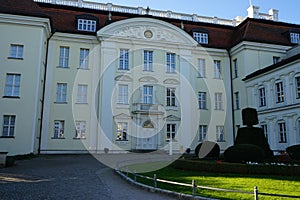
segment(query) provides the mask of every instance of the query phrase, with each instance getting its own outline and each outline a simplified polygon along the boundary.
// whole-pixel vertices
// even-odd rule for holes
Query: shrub
[[[295,145],[291,146],[287,148],[286,149],[287,152],[290,157],[291,158],[295,160],[300,160],[300,145]]]
[[[219,158],[220,152],[220,148],[218,144],[214,142],[209,141],[205,141],[202,143],[198,144],[196,148],[195,149],[195,155],[201,159],[204,158]]]
[[[264,150],[258,146],[250,144],[238,144],[240,145],[235,145],[230,147],[225,150],[224,155],[225,161],[229,162],[233,162],[238,163],[251,161],[252,162],[261,162],[264,160],[265,156]]]

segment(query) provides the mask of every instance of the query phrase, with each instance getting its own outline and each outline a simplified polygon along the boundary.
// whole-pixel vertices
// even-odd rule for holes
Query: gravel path
[[[70,199],[74,200],[81,199],[118,200],[170,200],[174,198],[160,194],[146,191],[131,185],[114,173],[114,171],[102,164],[91,156],[89,155],[44,155],[33,159],[21,161],[17,161],[14,167],[0,169],[0,200],[27,200],[66,199]]]

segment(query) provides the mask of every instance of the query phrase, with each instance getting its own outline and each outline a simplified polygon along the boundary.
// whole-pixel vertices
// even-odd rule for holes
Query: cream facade
[[[144,152],[161,150],[169,154],[182,153],[189,148],[194,149],[197,144],[206,140],[217,142],[223,151],[234,143],[235,133],[241,124],[241,109],[247,107],[258,108],[260,121],[268,131],[268,137],[272,150],[283,150],[288,146],[300,143],[298,99],[295,95],[295,88],[299,89],[297,60],[253,78],[245,80],[244,78],[277,62],[282,62],[299,52],[291,47],[300,41],[298,27],[290,28],[294,25],[277,22],[237,18],[233,20],[228,20],[176,13],[137,8],[130,9],[119,6],[81,1],[62,1],[26,0],[34,5],[37,12],[22,14],[0,14],[0,26],[2,33],[0,43],[1,52],[0,63],[0,86],[3,94],[0,100],[0,151],[7,151],[11,155],[34,153],[54,154],[61,153]],[[263,84],[273,93],[278,80],[283,80],[284,103],[277,104],[270,98],[266,106],[261,107],[257,105],[257,91]],[[264,34],[255,39],[252,28],[258,26],[263,27],[256,30],[275,30],[281,34],[266,38]],[[278,11],[273,10],[268,14],[259,13],[258,17],[278,21]],[[252,6],[249,10],[249,17],[253,16],[259,9]],[[279,125],[281,141],[286,141],[278,143],[278,136],[270,134],[277,131]],[[234,40],[244,34],[250,34],[250,39],[246,37]],[[57,18],[57,14],[61,14],[62,25]],[[274,41],[272,37],[276,37],[280,42]],[[56,7],[62,3],[62,8]]]

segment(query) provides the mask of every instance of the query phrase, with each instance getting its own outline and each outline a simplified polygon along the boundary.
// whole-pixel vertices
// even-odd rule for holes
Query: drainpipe
[[[43,79],[44,77],[43,86],[42,99],[41,116],[41,121],[39,134],[38,149],[38,155],[40,155],[41,149],[42,130],[43,126],[43,122],[44,108],[45,91],[46,84],[47,70],[48,59],[49,45],[50,40],[54,34],[55,32],[55,30],[54,29],[51,33],[51,34],[47,39],[46,55],[45,62],[44,72]]]
[[[233,87],[232,71],[232,59],[231,54],[229,49],[227,49],[228,54],[230,62],[230,79],[231,95],[231,101],[232,99],[231,103],[232,107],[231,113],[232,111],[232,119],[233,135],[233,143],[235,140],[235,122],[234,107],[234,102]]]

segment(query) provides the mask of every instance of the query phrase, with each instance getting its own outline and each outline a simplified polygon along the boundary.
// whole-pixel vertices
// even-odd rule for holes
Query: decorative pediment
[[[130,19],[126,19],[115,22],[108,25],[98,31],[97,35],[103,39],[107,38],[114,39],[112,38],[137,39],[148,40],[152,41],[165,42],[169,42],[178,44],[182,44],[186,45],[189,44],[195,46],[198,44],[190,35],[183,30],[178,27],[166,22],[160,20],[149,18],[132,18]]]
[[[119,114],[112,117],[115,119],[131,119],[131,116],[128,115],[124,113]]]
[[[139,79],[140,82],[152,83],[156,83],[159,81],[157,79],[151,76],[145,76]]]
[[[180,82],[178,80],[174,79],[168,79],[164,80],[165,81],[162,83],[167,84],[179,85]]]
[[[115,77],[115,80],[118,81],[125,81],[129,82],[133,80],[132,79],[130,76],[126,75],[119,75]]]
[[[165,117],[165,120],[168,121],[181,121],[181,118],[178,117],[173,115],[167,115],[169,116]]]

